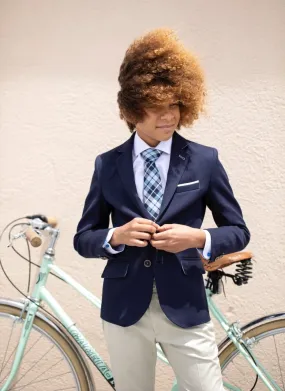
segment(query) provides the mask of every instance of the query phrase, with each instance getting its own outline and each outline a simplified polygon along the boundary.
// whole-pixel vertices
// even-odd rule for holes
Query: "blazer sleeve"
[[[211,256],[210,260],[213,261],[219,256],[243,250],[246,247],[250,240],[250,233],[244,221],[242,211],[234,195],[226,172],[219,159],[217,150],[213,148],[214,154],[214,159],[212,172],[208,190],[206,196],[206,204],[212,212],[213,218],[218,228],[207,228],[211,236],[212,243]]]
[[[78,224],[76,233],[73,241],[75,250],[82,256],[88,258],[108,258],[112,255],[106,251],[103,246],[109,230],[109,218],[111,211],[111,206],[106,201],[102,193],[102,183],[101,179],[102,171],[102,158],[100,154],[95,161],[95,167],[88,195],[87,195],[84,206],[82,216]]]

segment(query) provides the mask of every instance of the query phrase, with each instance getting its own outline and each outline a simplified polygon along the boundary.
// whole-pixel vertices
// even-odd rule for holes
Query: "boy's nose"
[[[174,117],[173,113],[169,112],[164,113],[161,117],[161,119],[167,120],[171,120],[175,118]]]

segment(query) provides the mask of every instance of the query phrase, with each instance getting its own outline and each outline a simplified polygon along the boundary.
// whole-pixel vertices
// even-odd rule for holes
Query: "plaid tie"
[[[157,167],[155,163],[156,161],[163,152],[156,149],[150,148],[140,153],[145,161],[144,168],[144,189],[143,193],[144,197],[144,205],[154,220],[158,217],[163,195],[162,188],[161,178]]]

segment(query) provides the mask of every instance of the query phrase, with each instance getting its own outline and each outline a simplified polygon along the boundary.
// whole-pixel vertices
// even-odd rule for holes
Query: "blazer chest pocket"
[[[127,276],[129,265],[129,261],[115,260],[110,260],[105,267],[101,276],[103,278],[123,278]]]
[[[195,182],[183,183],[179,184],[176,189],[176,193],[184,192],[189,191],[197,190],[200,189],[200,182],[198,181],[193,181]]]
[[[205,274],[205,270],[202,262],[201,259],[197,258],[182,258],[179,260],[182,268],[183,274],[187,275],[188,276],[195,275],[196,273],[201,274]]]

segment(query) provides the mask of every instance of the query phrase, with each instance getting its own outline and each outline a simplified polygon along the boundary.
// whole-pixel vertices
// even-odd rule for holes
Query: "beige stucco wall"
[[[101,286],[100,274],[105,262],[101,260],[82,259],[73,249],[72,241],[89,186],[96,155],[121,143],[129,136],[128,130],[118,117],[116,101],[118,69],[126,49],[133,39],[150,29],[162,26],[175,28],[187,46],[198,54],[205,69],[209,91],[208,102],[208,116],[203,118],[191,129],[182,131],[183,135],[193,140],[218,148],[220,157],[226,168],[252,234],[252,239],[249,247],[255,254],[254,278],[249,285],[241,288],[227,284],[227,299],[220,295],[216,300],[231,320],[239,319],[244,322],[268,313],[284,311],[285,279],[284,257],[285,201],[284,193],[285,101],[285,4],[283,0],[233,1],[219,0],[212,2],[194,0],[168,1],[62,1],[25,0],[19,1],[0,0],[0,195],[1,229],[13,219],[31,213],[39,212],[56,216],[60,219],[61,237],[57,250],[57,264],[100,297]],[[70,289],[56,281],[50,281],[49,285],[67,310],[105,358],[107,357],[98,310],[94,309]],[[26,286],[27,265],[9,251],[5,250],[4,264],[10,276],[23,290]],[[171,371],[159,363],[157,373],[157,390],[165,390],[171,378]],[[1,274],[1,296],[19,296]],[[94,371],[99,390],[108,389]],[[205,226],[214,224],[209,214]],[[217,340],[223,336],[217,328]]]

